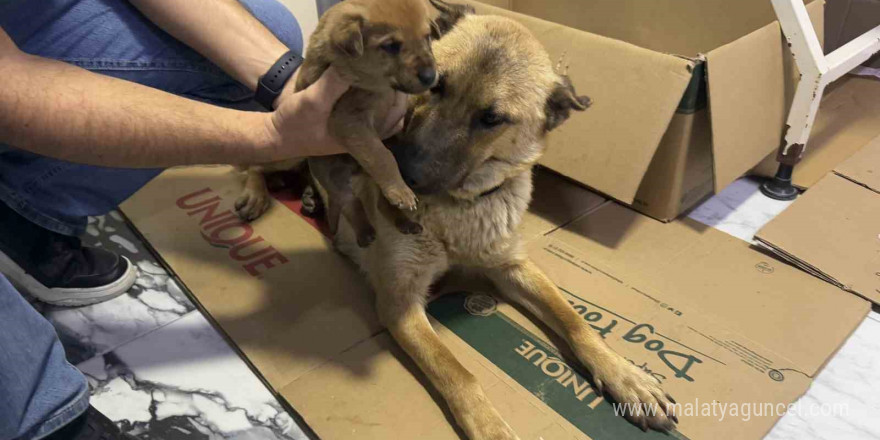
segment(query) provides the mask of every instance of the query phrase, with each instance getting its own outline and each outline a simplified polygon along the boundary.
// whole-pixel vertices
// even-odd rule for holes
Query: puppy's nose
[[[426,86],[433,84],[436,78],[436,70],[432,67],[423,67],[418,70],[418,77],[421,83]]]

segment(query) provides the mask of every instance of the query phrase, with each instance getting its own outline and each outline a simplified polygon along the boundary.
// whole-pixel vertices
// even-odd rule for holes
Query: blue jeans
[[[24,52],[60,60],[102,74],[136,82],[179,95],[227,107],[255,109],[251,91],[228,76],[207,60],[156,27],[127,2],[118,0],[0,0],[0,25]],[[81,414],[88,406],[88,387],[84,376],[65,360],[64,352],[53,327],[16,292],[4,277],[0,274],[0,439],[37,439],[49,434]],[[0,203],[5,203],[33,222],[60,234],[75,235],[83,232],[89,215],[104,215],[162,171],[157,169],[114,169],[76,164],[39,156],[0,143]],[[239,0],[290,49],[302,52],[303,41],[299,25],[288,10],[274,0]]]
[[[63,61],[98,73],[139,83],[179,95],[227,107],[256,110],[251,91],[227,75],[209,61],[152,24],[127,1],[112,0],[0,0],[0,25],[24,52]],[[87,216],[107,213],[160,173],[160,169],[114,169],[76,164],[44,157],[0,144],[0,199],[24,217],[45,228],[66,235],[79,235],[85,230]],[[303,39],[298,23],[285,7],[274,0],[239,0],[289,48],[302,53]]]

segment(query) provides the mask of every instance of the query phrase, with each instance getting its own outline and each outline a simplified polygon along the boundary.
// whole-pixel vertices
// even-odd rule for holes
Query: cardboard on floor
[[[756,236],[760,243],[801,268],[843,289],[880,305],[880,214],[880,137],[878,137],[811,188],[778,217],[766,225]]]
[[[783,408],[805,391],[818,370],[868,312],[867,302],[778,262],[734,239],[690,222],[663,224],[591,194],[560,177],[544,173],[536,179],[536,207],[523,224],[531,256],[561,288],[572,306],[614,349],[659,379],[682,406],[680,438],[715,439],[720,431],[732,439],[758,439],[772,427]],[[123,205],[124,212],[199,303],[272,388],[289,402],[322,439],[462,439],[443,403],[377,321],[370,290],[355,268],[331,248],[325,236],[297,213],[278,203],[252,225],[240,222],[230,210],[241,186],[240,176],[229,167],[169,169]],[[564,344],[518,310],[494,299],[494,289],[483,280],[451,275],[435,287],[443,295],[429,304],[429,316],[442,339],[481,383],[493,403],[523,439],[593,439],[670,438],[654,432],[644,433],[614,413],[614,407],[593,391],[582,368],[573,363]]]
[[[654,0],[647,2],[640,0],[491,0],[483,3],[471,2],[479,13],[506,15],[527,26],[555,58],[565,54],[571,78],[580,93],[590,96],[594,104],[589,110],[577,115],[552,135],[542,164],[655,218],[669,221],[748,171],[779,146],[798,74],[770,3],[764,0]],[[821,38],[823,28],[823,0],[807,1],[809,14]]]

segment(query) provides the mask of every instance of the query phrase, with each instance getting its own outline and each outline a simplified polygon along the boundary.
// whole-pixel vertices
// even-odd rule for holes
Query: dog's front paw
[[[598,365],[593,372],[593,378],[601,394],[604,390],[620,405],[625,417],[644,431],[649,428],[660,431],[673,431],[679,421],[674,413],[675,407],[675,402],[668,394],[663,391],[659,382],[654,378],[622,357],[614,353],[609,353],[609,360]]]
[[[482,415],[477,412],[471,413],[463,417],[460,424],[467,434],[469,440],[521,440],[512,429],[497,412],[494,408],[489,408]]]
[[[410,188],[403,184],[396,184],[382,188],[383,194],[390,204],[402,210],[415,211],[418,204],[418,198]]]
[[[264,191],[257,191],[245,189],[236,201],[234,206],[235,212],[242,220],[249,221],[253,221],[263,214],[269,208],[270,200],[270,196]]]

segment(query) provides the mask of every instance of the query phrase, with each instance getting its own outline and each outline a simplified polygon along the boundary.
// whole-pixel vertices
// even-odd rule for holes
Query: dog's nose
[[[426,86],[433,84],[436,78],[436,70],[432,67],[423,67],[418,70],[418,77],[421,83]]]

